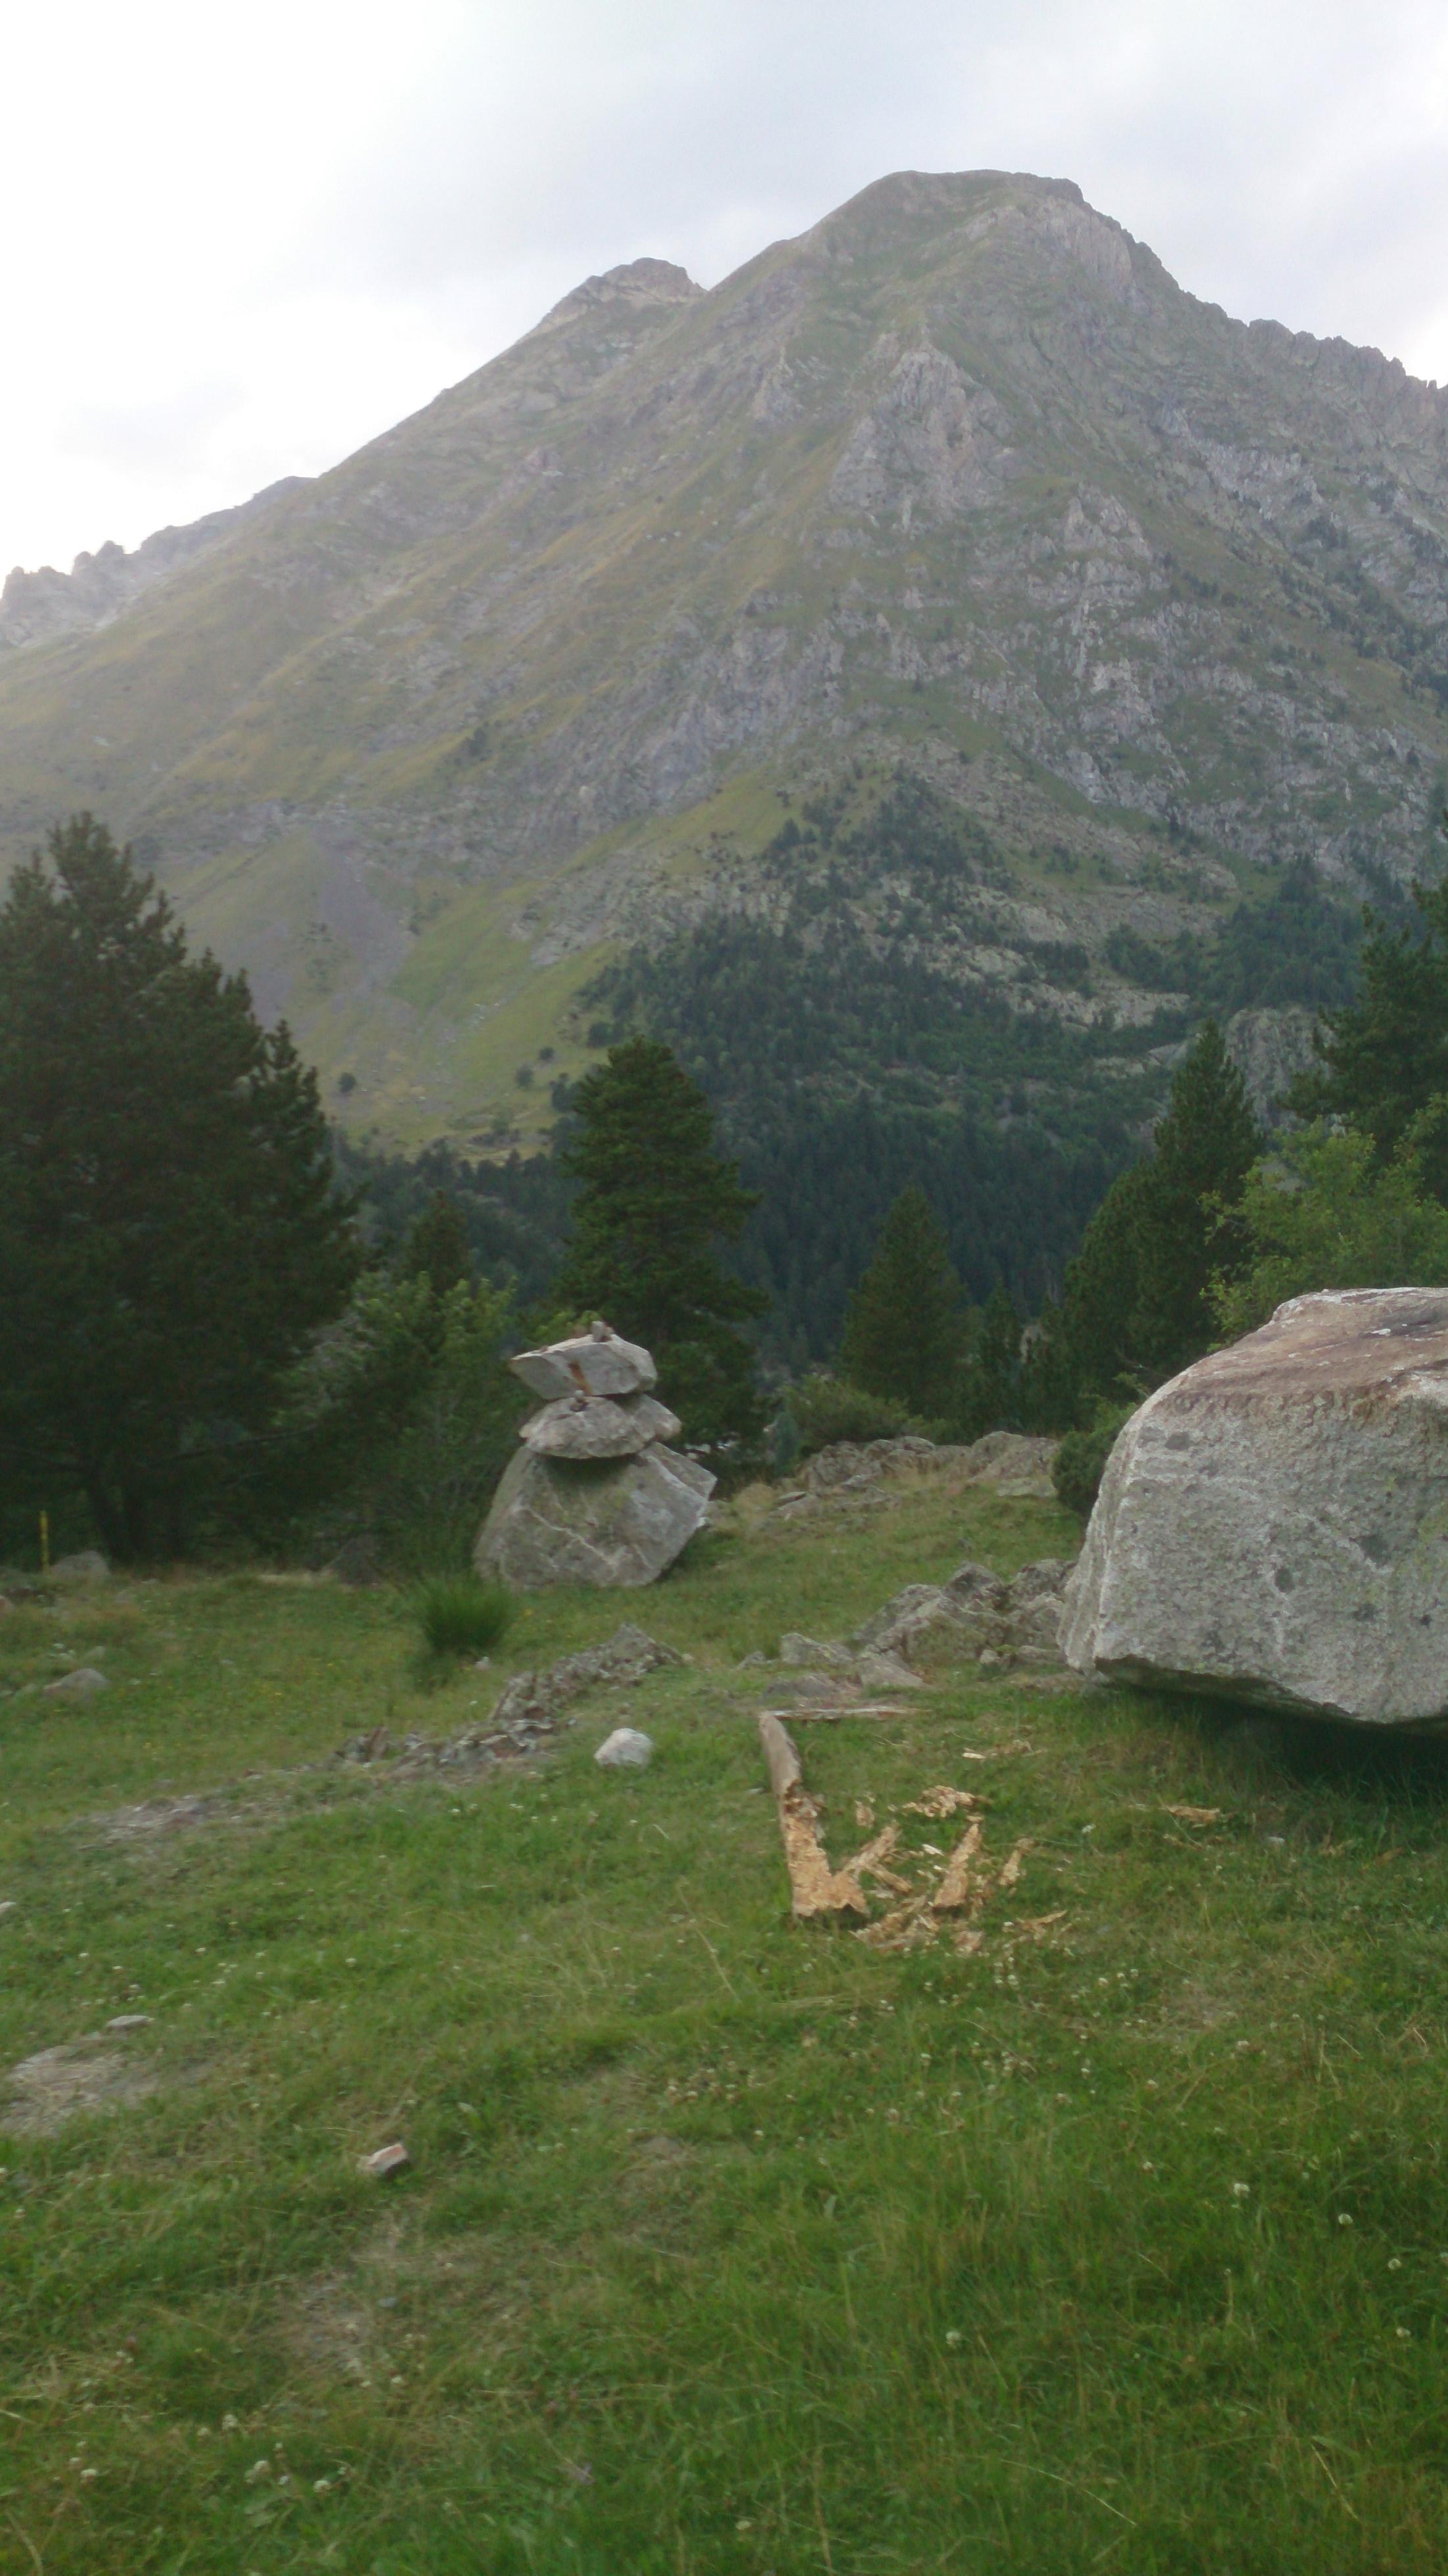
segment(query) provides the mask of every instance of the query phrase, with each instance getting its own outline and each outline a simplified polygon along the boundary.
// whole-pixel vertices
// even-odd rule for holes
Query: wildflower
[[[1352,2218],[1349,2214],[1343,2213],[1339,2213],[1337,2224],[1341,2227],[1351,2227],[1354,2223]]]
[[[1401,2326],[1396,2329],[1397,2340],[1406,2340],[1411,2339],[1411,2330]],[[84,2474],[95,2474],[92,2472]]]
[[[1402,2262],[1402,2258],[1394,2257],[1389,2259],[1387,2268],[1391,2270],[1397,2270],[1403,2268]]]
[[[1234,2197],[1241,2199],[1250,2195],[1250,2185],[1244,2182],[1237,2181],[1232,2184],[1232,2190]]]
[[[957,2330],[946,2330],[945,2339],[947,2346],[954,2348],[959,2347],[963,2339],[961,2331]]]

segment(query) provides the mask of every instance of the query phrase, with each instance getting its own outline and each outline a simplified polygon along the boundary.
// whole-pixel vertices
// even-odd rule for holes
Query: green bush
[[[1053,1481],[1057,1497],[1064,1506],[1086,1519],[1094,1506],[1106,1465],[1119,1433],[1137,1407],[1101,1403],[1088,1426],[1068,1433],[1061,1441],[1053,1467]]]
[[[480,1656],[501,1641],[516,1615],[516,1603],[505,1585],[469,1575],[435,1577],[418,1585],[412,1595],[412,1609],[420,1627],[427,1652],[435,1656]]]
[[[875,1395],[825,1371],[813,1372],[788,1392],[788,1412],[798,1433],[800,1454],[807,1456],[840,1442],[864,1442],[912,1434],[932,1436],[934,1426],[925,1425],[895,1399]]]
[[[503,1358],[515,1324],[507,1294],[489,1285],[460,1283],[439,1296],[426,1274],[399,1278],[373,1272],[361,1281],[346,1314],[295,1373],[277,1435],[273,1528],[260,1534],[323,1557],[355,1543],[401,1578],[466,1571],[473,1541],[497,1483],[515,1450],[517,1425],[527,1401]]]

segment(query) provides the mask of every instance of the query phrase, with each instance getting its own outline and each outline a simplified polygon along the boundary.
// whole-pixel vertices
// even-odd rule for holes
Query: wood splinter
[[[833,1872],[819,1838],[817,1806],[804,1786],[798,1752],[788,1732],[773,1712],[760,1712],[758,1725],[776,1805],[791,1888],[791,1910],[796,1920],[814,1920],[852,1913],[864,1916],[869,1910],[857,1879],[845,1871]]]

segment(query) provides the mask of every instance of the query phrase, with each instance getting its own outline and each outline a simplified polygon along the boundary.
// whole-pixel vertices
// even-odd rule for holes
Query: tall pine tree
[[[1433,1102],[1448,1096],[1448,883],[1430,890],[1414,885],[1418,925],[1395,928],[1369,910],[1361,959],[1361,988],[1357,1001],[1323,1013],[1313,1037],[1318,1062],[1296,1081],[1289,1096],[1291,1107],[1305,1117],[1339,1116],[1367,1132],[1381,1162],[1395,1154],[1410,1127]],[[1441,1155],[1433,1157],[1430,1175],[1437,1187],[1447,1178]]]
[[[897,1197],[884,1224],[873,1260],[850,1298],[840,1356],[841,1374],[872,1394],[899,1401],[919,1416],[937,1417],[948,1411],[964,1341],[961,1284],[951,1262],[944,1233],[922,1188],[912,1184]]]
[[[1219,1027],[1208,1020],[1174,1077],[1168,1107],[1155,1131],[1152,1152],[1115,1182],[1086,1230],[1079,1254],[1067,1269],[1057,1333],[1066,1339],[1078,1403],[1159,1383],[1210,1347],[1216,1332],[1210,1293],[1215,1277],[1232,1269],[1243,1253],[1240,1225],[1222,1211],[1233,1208],[1265,1143],[1240,1074],[1229,1059]]]
[[[244,979],[226,976],[210,955],[192,959],[168,905],[99,823],[82,814],[15,872],[0,914],[0,1449],[8,1494],[46,1502],[67,1486],[83,1488],[105,1545],[120,1556],[178,1547],[220,1460],[268,1421],[281,1377],[316,1328],[342,1309],[358,1262],[351,1217],[335,1195],[317,1086],[282,1027],[269,1033],[255,1018]]]
[[[715,1246],[735,1240],[757,1200],[740,1185],[736,1164],[718,1154],[709,1102],[661,1041],[637,1036],[617,1045],[576,1086],[570,1104],[577,1128],[562,1157],[565,1171],[580,1182],[572,1238],[554,1293],[560,1305],[603,1318],[654,1352],[664,1394],[679,1411],[690,1442],[714,1447],[757,1439],[762,1423],[752,1349],[736,1327],[766,1312],[767,1300],[723,1269]]]

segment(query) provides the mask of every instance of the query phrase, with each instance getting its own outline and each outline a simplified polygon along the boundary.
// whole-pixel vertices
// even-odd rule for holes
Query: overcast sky
[[[1068,177],[1162,256],[1181,284],[1235,313],[1378,345],[1422,376],[1448,380],[1448,9],[1431,0],[896,0],[251,0],[244,10],[171,0],[50,0],[10,17],[4,38],[6,255],[0,413],[0,564],[54,562],[242,498],[283,473],[321,470],[504,347],[582,276],[644,253],[676,259],[706,285],[891,169],[1001,167]]]

